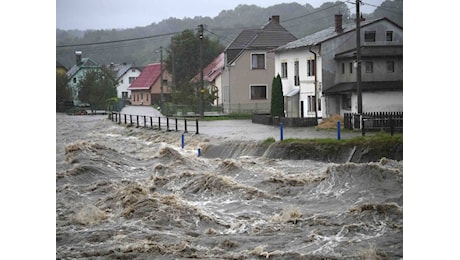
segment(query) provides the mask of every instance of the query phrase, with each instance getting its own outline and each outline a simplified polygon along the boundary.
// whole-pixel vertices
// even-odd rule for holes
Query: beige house
[[[271,51],[280,46],[292,41],[296,40],[296,37],[280,25],[280,16],[272,16],[266,24],[261,28],[243,30],[224,50],[224,61],[225,67],[222,73],[222,87],[221,100],[223,107],[225,113],[245,113],[249,112],[262,113],[267,113],[270,111],[271,93],[271,86],[275,73],[275,53]]]

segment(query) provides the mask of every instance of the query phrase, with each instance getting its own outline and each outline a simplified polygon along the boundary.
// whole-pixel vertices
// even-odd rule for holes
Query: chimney
[[[336,14],[335,17],[335,32],[340,33],[344,32],[343,31],[342,22],[342,14]]]
[[[268,20],[272,20],[279,24],[279,20],[280,16],[278,15],[274,15]]]
[[[82,58],[82,52],[80,51],[75,51],[76,59],[76,63],[78,66],[81,62]]]

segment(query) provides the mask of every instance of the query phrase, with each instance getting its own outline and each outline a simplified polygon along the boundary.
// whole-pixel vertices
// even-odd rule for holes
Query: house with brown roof
[[[273,79],[275,75],[275,55],[271,50],[292,41],[296,40],[296,37],[280,25],[280,17],[275,15],[270,18],[268,22],[260,28],[250,29],[243,30],[224,50],[224,61],[225,67],[222,73],[222,90],[221,99],[226,113],[239,112],[251,112],[268,113],[270,110],[271,96],[271,87]]]
[[[328,117],[334,114],[356,113],[358,109],[356,82],[357,78],[356,53],[356,24],[342,24],[342,15],[335,15],[335,25],[281,46],[274,50],[275,54],[276,73],[281,75],[282,81],[286,113],[288,117]],[[360,31],[362,112],[403,112],[403,31],[401,26],[385,17],[378,19],[361,22]]]
[[[131,92],[131,96],[130,100],[132,105],[160,105],[163,97],[163,102],[170,100],[170,91],[169,86],[171,85],[172,75],[163,68],[161,63],[153,63],[155,64],[150,64],[145,67],[140,74],[132,83],[127,89]]]
[[[220,99],[222,96],[222,73],[224,69],[224,53],[222,52],[211,62],[203,69],[203,78],[204,88],[211,93],[215,93],[216,97],[214,104],[216,106],[222,106],[222,100]],[[191,81],[194,83],[199,83],[201,79],[201,73],[199,72]]]

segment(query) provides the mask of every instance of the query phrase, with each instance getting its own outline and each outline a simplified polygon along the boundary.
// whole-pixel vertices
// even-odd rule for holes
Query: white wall
[[[299,100],[299,113],[298,117],[301,117],[300,102],[304,100],[304,117],[315,117],[315,112],[308,112],[308,96],[315,96],[315,76],[308,76],[307,64],[307,60],[314,59],[314,54],[310,52],[310,48],[299,48],[297,49],[289,50],[281,52],[277,52],[275,56],[275,76],[279,74],[281,75],[281,62],[287,62],[287,78],[282,78],[283,92],[284,94],[295,88],[300,87]],[[316,70],[317,90],[317,99],[322,97],[321,90],[321,85],[322,77],[321,68],[322,64],[321,57],[319,54],[318,48],[311,48],[317,55],[317,66]],[[294,68],[294,62],[299,60],[299,68],[300,86],[299,86],[295,86],[294,77],[295,73]],[[318,111],[318,117],[322,116],[321,111]],[[325,107],[321,105],[321,109]]]
[[[131,93],[131,91],[127,89],[131,84],[129,83],[129,79],[130,77],[134,77],[137,78],[141,73],[141,71],[139,69],[135,68],[130,68],[123,76],[120,80],[118,85],[117,88],[117,96],[118,98],[122,98],[122,92],[128,92],[128,99],[130,99]],[[121,80],[123,80],[123,83],[121,83]]]

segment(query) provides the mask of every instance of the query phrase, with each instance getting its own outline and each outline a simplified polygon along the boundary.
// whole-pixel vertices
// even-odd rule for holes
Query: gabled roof
[[[206,81],[211,82],[215,80],[221,74],[224,67],[224,53],[222,52],[210,63],[203,69],[203,80]],[[199,82],[200,80],[201,74],[200,72],[190,81],[195,82]]]
[[[132,66],[132,64],[128,64],[124,63],[122,64],[114,64],[106,65],[106,67],[111,74],[111,75],[114,79],[118,81]]]
[[[279,17],[275,18],[277,19],[272,19],[261,28],[257,29],[245,29],[227,46],[225,50],[227,53],[227,61],[229,64],[236,60],[243,50],[249,50],[247,49],[258,50],[270,50],[287,43],[296,40],[297,38],[279,24]]]
[[[161,74],[160,72],[161,68],[161,63],[156,63],[154,64],[150,64],[145,67],[139,76],[132,83],[128,88],[128,90],[146,90],[151,88],[156,81],[160,78]]]
[[[290,42],[275,49],[275,53],[276,52],[292,49],[300,48],[310,46],[314,46],[339,36],[352,32],[356,30],[356,24],[352,23],[343,25],[343,31],[339,33],[335,31],[335,26],[330,27],[312,34],[306,36],[300,39]],[[363,22],[362,22],[360,28],[365,27],[383,20],[389,21],[389,22],[402,29],[403,28],[392,21],[385,17],[377,19]]]
[[[98,64],[89,58],[82,58],[81,62],[78,64],[73,65],[67,72],[66,74],[68,78],[72,78],[81,68],[93,69],[91,68],[100,68],[99,64]]]

